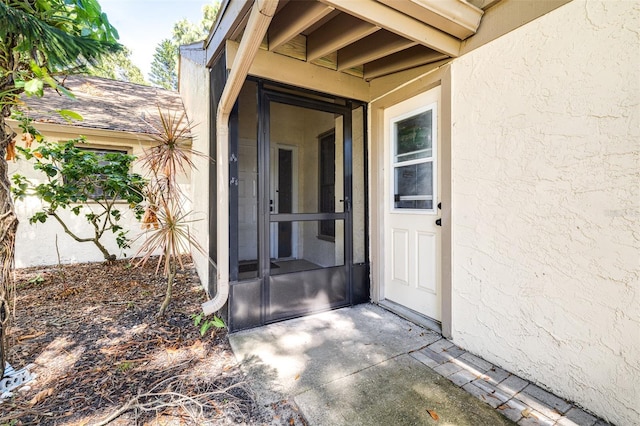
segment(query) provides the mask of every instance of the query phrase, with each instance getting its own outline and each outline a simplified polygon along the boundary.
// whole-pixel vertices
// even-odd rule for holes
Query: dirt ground
[[[96,425],[100,424],[129,425],[191,424],[306,425],[306,421],[292,402],[284,401],[268,406],[257,406],[250,385],[240,369],[230,348],[225,330],[213,328],[202,335],[192,316],[199,313],[205,294],[191,264],[178,274],[172,302],[164,318],[156,318],[156,313],[164,297],[166,280],[155,274],[155,264],[136,269],[126,260],[108,264],[96,263],[22,269],[16,271],[17,294],[15,318],[9,331],[8,360],[16,370],[28,365],[37,378],[0,402],[0,425]]]

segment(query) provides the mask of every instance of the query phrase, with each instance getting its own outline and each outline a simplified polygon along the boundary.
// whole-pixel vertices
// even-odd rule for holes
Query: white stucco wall
[[[36,212],[42,210],[42,202],[33,195],[21,200],[15,200],[15,207],[19,222],[16,238],[16,255],[15,260],[17,268],[46,265],[104,261],[103,255],[94,244],[89,242],[79,243],[65,233],[61,225],[51,217],[46,223],[29,224],[29,218]],[[48,141],[68,140],[84,134],[87,139],[87,148],[126,150],[137,157],[142,156],[144,142],[136,139],[135,135],[123,134],[116,132],[94,132],[76,128],[50,125],[38,126]],[[110,253],[116,255],[120,258],[134,256],[144,239],[137,237],[142,233],[140,223],[126,203],[121,203],[116,206],[122,213],[122,218],[119,224],[129,231],[128,236],[133,240],[130,248],[122,250],[118,247],[113,234],[107,231],[100,240]],[[102,211],[89,206],[83,209],[78,217],[68,210],[59,211],[59,214],[70,229],[81,238],[94,237],[93,229],[87,222],[84,215],[91,210],[97,213]],[[25,176],[35,184],[43,180],[43,175],[33,169],[33,163],[21,157],[15,162],[9,162],[9,175],[18,174]],[[139,163],[133,162],[133,172],[144,173]],[[16,139],[22,144],[20,134]],[[12,127],[17,129],[17,124],[12,123]]]
[[[201,64],[196,63],[185,57],[180,58],[180,93],[187,115],[189,122],[193,127],[191,131],[192,139],[192,148],[196,151],[207,156],[209,155],[209,144],[210,140],[209,129],[210,112],[209,107],[209,70]],[[191,184],[188,194],[192,207],[192,213],[191,234],[204,250],[208,250],[209,240],[209,206],[209,169],[213,160],[206,158],[195,156],[193,160],[195,164],[195,169],[191,170]],[[208,285],[208,274],[209,262],[207,255],[192,247],[192,255],[199,277],[205,289]]]
[[[453,338],[457,344],[575,402],[619,425],[640,425],[640,107],[640,3],[633,1],[574,1],[452,62]]]

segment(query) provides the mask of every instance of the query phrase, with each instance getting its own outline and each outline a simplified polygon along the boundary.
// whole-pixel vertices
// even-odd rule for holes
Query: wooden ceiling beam
[[[337,69],[340,71],[370,62],[403,50],[418,44],[415,41],[409,40],[387,31],[379,31],[371,35],[354,43],[349,45],[338,51]]]
[[[359,40],[370,35],[379,30],[379,27],[347,14],[342,13],[337,16],[307,36],[307,60],[312,61],[325,56]]]
[[[376,0],[379,2],[415,18],[420,21],[463,40],[476,33],[483,13],[483,11],[465,1],[457,0]]]
[[[364,64],[364,71],[363,75],[364,79],[368,81],[375,78],[401,71],[449,58],[447,55],[419,45],[368,63]]]
[[[297,36],[314,23],[333,11],[334,7],[313,1],[291,1],[278,13],[274,17],[268,31],[269,43],[269,50],[273,51]]]
[[[264,50],[258,50],[250,68],[249,74],[255,76],[278,82],[353,99],[365,101],[369,101],[369,84],[361,78],[339,72],[272,52]],[[239,43],[231,41],[226,41],[226,54],[227,68],[232,65],[238,51]]]
[[[480,9],[485,10],[502,0],[468,0],[468,3],[472,4]]]
[[[445,54],[451,57],[457,57],[460,51],[461,43],[458,39],[437,29],[423,23],[407,15],[374,0],[355,0],[351,1],[337,0],[318,0],[323,3],[394,33],[427,47]]]

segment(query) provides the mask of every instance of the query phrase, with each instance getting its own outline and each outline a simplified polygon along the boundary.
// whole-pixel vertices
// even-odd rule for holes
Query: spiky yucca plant
[[[158,316],[164,316],[172,298],[173,287],[178,267],[184,268],[182,257],[192,248],[206,255],[206,251],[190,233],[189,228],[191,212],[185,211],[185,204],[187,197],[180,188],[177,179],[195,168],[194,157],[208,158],[207,156],[191,148],[188,138],[193,127],[187,120],[185,114],[170,111],[164,112],[158,107],[160,123],[147,123],[155,129],[154,139],[157,143],[153,147],[146,149],[140,160],[149,173],[149,182],[145,191],[147,203],[143,221],[146,238],[136,255],[140,257],[136,265],[145,265],[154,254],[159,254],[156,273],[162,273],[167,279],[167,286],[165,298],[158,312]]]

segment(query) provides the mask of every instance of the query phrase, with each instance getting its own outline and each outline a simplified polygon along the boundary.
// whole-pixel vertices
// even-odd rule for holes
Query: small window
[[[435,104],[416,112],[392,120],[393,159],[392,169],[393,173],[394,209],[408,209],[434,211],[435,194],[435,169],[436,147]]]
[[[322,213],[331,213],[335,212],[335,133],[333,130],[319,136],[319,211]],[[331,241],[335,240],[335,220],[325,220],[319,222],[319,227],[318,238],[325,239]]]

